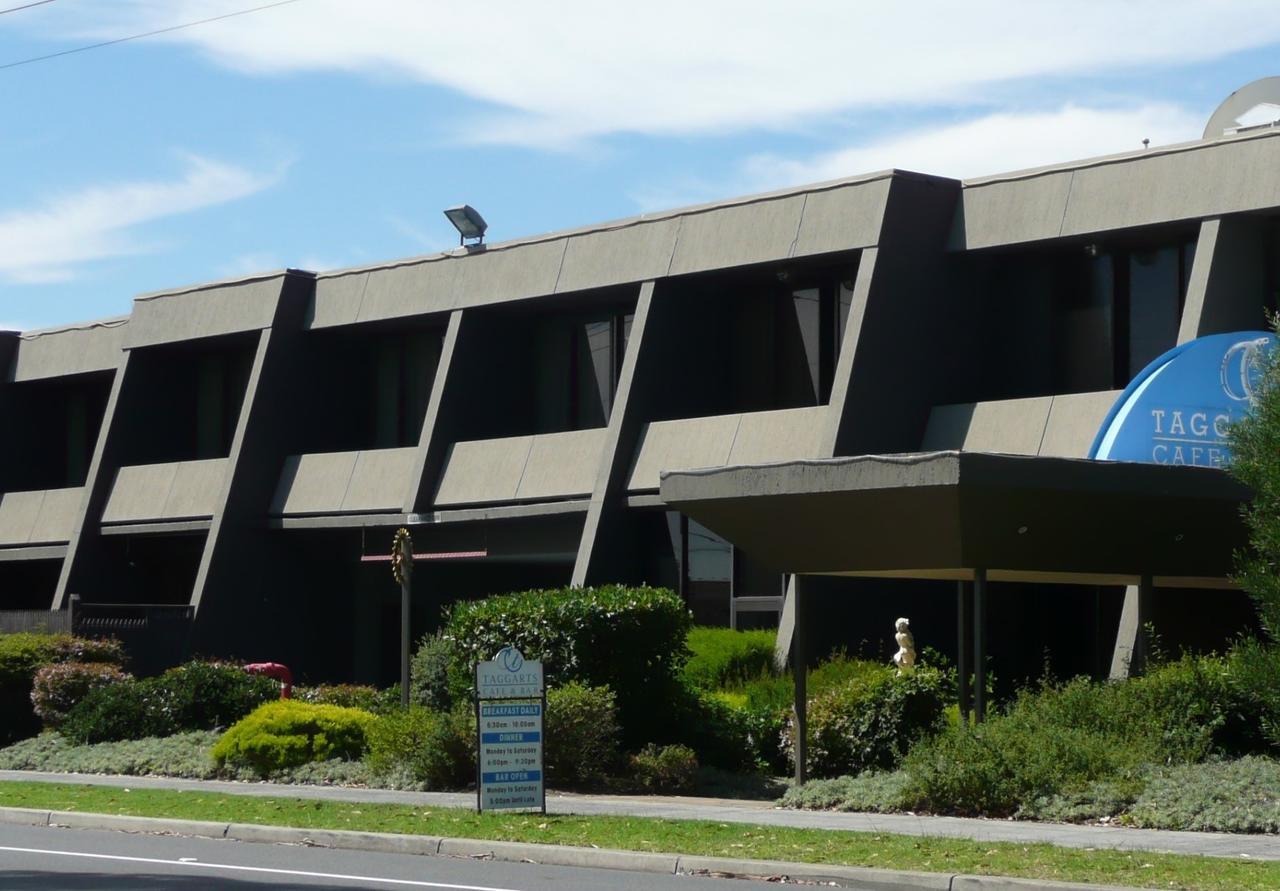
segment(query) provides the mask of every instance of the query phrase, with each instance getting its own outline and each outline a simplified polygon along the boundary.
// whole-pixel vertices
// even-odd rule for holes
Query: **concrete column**
[[[1275,296],[1268,293],[1266,229],[1262,220],[1244,216],[1206,220],[1201,224],[1178,336],[1179,345],[1205,335],[1242,330],[1265,328],[1265,309],[1271,306]]]
[[[1146,627],[1150,620],[1150,611],[1153,583],[1150,575],[1143,575],[1138,586],[1127,586],[1109,673],[1110,679],[1125,679],[1142,673],[1149,655]]]
[[[447,409],[448,402],[465,383],[458,381],[461,363],[454,360],[459,354],[459,344],[464,338],[464,311],[456,310],[450,314],[420,435],[417,453],[411,479],[404,503],[404,512],[409,514],[424,510],[430,505],[449,445],[454,441],[451,414]],[[471,343],[472,350],[481,349],[481,344]]]
[[[131,351],[125,351],[115,374],[88,472],[81,504],[71,534],[52,605],[53,609],[62,609],[69,593],[83,594],[83,585],[90,578],[100,545],[100,536],[96,527],[110,490],[119,461],[118,455],[125,433],[122,428],[137,407],[140,384],[130,376],[130,368],[138,363]]]
[[[602,582],[635,580],[636,571],[631,565],[635,546],[628,540],[625,482],[640,434],[649,418],[654,404],[660,399],[658,366],[663,362],[664,330],[676,323],[674,306],[660,294],[654,282],[648,281],[641,287],[595,483],[572,576],[572,585],[579,586]]]
[[[804,624],[806,620],[807,596],[805,581],[798,575],[793,577],[793,592],[789,599],[793,605],[794,632],[792,642],[793,701],[795,717],[794,753],[795,759],[795,781],[798,786],[807,780],[807,677],[808,643]]]

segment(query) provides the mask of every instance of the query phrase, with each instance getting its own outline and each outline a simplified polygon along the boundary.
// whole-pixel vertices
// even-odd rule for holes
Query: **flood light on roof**
[[[472,207],[466,204],[445,209],[444,214],[460,234],[460,244],[465,246],[469,238],[481,244],[487,225],[482,216]]]

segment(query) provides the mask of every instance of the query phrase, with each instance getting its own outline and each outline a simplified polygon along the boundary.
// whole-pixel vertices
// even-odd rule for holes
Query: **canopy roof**
[[[931,453],[865,456],[663,473],[660,498],[767,564],[786,571],[808,574],[968,579],[980,568],[993,580],[1135,585],[1146,574],[1159,586],[1227,587],[1233,553],[1246,539],[1238,508],[1251,496],[1247,488],[1219,469],[946,451]]]

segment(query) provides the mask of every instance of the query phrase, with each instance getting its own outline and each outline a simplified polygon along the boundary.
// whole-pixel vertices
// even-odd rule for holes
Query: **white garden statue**
[[[909,620],[905,618],[898,618],[895,623],[895,639],[899,648],[893,657],[893,662],[897,667],[899,675],[910,674],[914,669],[916,654],[914,639],[909,627]]]

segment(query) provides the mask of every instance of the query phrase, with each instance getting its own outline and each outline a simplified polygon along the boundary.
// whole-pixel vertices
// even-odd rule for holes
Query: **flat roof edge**
[[[1152,148],[1102,155],[1077,161],[1070,161],[979,177],[961,180],[964,190],[1008,182],[1016,182],[1054,174],[1099,167],[1139,160],[1214,148],[1224,144],[1269,138],[1280,137],[1280,128],[1265,130],[1249,131],[1208,139],[1199,139]]]
[[[481,250],[460,248],[447,251],[315,273],[318,279],[339,278],[345,276],[435,262],[500,251],[572,237],[621,230],[644,224],[715,211],[720,209],[743,206],[805,194],[809,194],[868,184],[897,177],[925,181],[960,182],[949,178],[893,168],[877,172],[781,189],[666,210],[651,212],[604,222],[517,238],[486,245]]]

